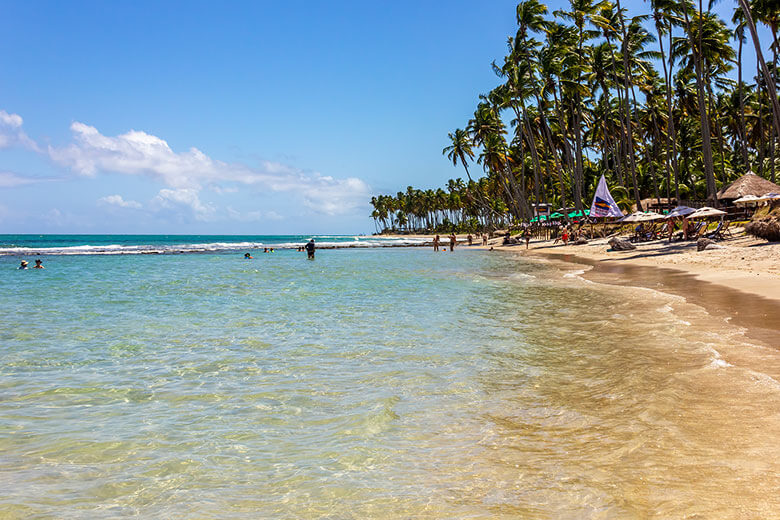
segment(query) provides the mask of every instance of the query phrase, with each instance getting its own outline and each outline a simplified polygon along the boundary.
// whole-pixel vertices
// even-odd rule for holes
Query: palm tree
[[[458,162],[462,164],[466,172],[468,179],[472,180],[468,168],[468,163],[467,158],[471,159],[475,158],[471,143],[471,139],[467,131],[460,129],[456,129],[454,133],[449,133],[448,136],[452,144],[446,147],[442,150],[442,154],[447,156],[448,159],[452,161],[453,166],[457,166]]]

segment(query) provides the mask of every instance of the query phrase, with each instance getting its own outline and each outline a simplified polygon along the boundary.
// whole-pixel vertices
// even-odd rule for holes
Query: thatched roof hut
[[[729,186],[723,189],[717,193],[718,200],[734,200],[749,195],[761,196],[770,193],[775,192],[780,193],[780,185],[775,184],[752,173],[748,173],[738,179]]]

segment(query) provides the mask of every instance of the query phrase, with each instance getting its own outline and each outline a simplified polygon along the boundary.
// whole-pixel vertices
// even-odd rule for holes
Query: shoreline
[[[595,239],[584,245],[572,245],[554,244],[550,241],[532,240],[527,250],[525,244],[502,245],[502,238],[491,238],[488,247],[478,245],[468,246],[460,242],[465,236],[458,235],[458,248],[485,251],[490,250],[530,258],[536,257],[584,267],[583,278],[597,283],[648,288],[671,295],[684,297],[688,301],[704,308],[711,314],[746,329],[746,335],[780,349],[780,243],[770,243],[739,234],[733,238],[720,243],[720,248],[697,251],[696,242],[685,243],[658,241],[636,244],[638,249],[629,251],[608,251],[607,239]],[[417,235],[419,239],[428,235]]]
[[[658,241],[636,244],[638,249],[630,251],[608,251],[607,239],[595,239],[584,245],[572,245],[554,244],[550,241],[532,240],[527,250],[524,244],[502,245],[502,238],[491,238],[487,247],[475,243],[471,246],[464,244],[466,235],[457,235],[458,241],[456,249],[506,251],[522,255],[537,256],[577,257],[594,265],[606,264],[643,266],[681,271],[703,281],[780,302],[780,243],[771,243],[741,235],[720,243],[721,248],[696,251],[696,241],[687,243]],[[400,237],[432,240],[433,235],[396,235]],[[430,242],[423,245],[431,248]],[[448,246],[443,241],[441,247]]]

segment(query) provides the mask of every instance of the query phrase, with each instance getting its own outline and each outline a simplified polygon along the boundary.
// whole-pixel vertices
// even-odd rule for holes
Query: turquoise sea
[[[428,248],[385,248],[373,237],[316,237],[319,244],[361,246],[319,250],[313,262],[293,248],[310,237],[226,237],[1,236],[0,252],[0,518],[74,519],[79,518],[388,518],[768,518],[780,511],[780,356],[775,346],[752,342],[741,329],[680,298],[651,290],[591,283],[572,265],[462,248],[437,254]],[[40,252],[46,269],[17,270],[20,259],[34,260]]]

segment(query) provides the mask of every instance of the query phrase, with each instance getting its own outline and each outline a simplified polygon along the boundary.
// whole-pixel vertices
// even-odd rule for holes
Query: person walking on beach
[[[487,246],[488,244],[488,235],[483,233],[482,236],[482,244],[483,246]]]
[[[470,246],[472,246],[473,240],[473,238],[471,234],[468,234],[467,239],[469,247]]]
[[[449,247],[451,252],[453,251],[456,243],[456,237],[454,233],[449,236],[450,243]]]
[[[435,235],[433,242],[433,248],[434,252],[438,252],[439,250],[440,238],[439,234]]]
[[[667,230],[669,235],[668,240],[671,243],[672,239],[675,227],[675,223],[673,218],[669,218],[667,224]]]
[[[308,259],[309,259],[313,260],[315,256],[315,240],[312,238],[305,246],[305,251],[306,249]]]

